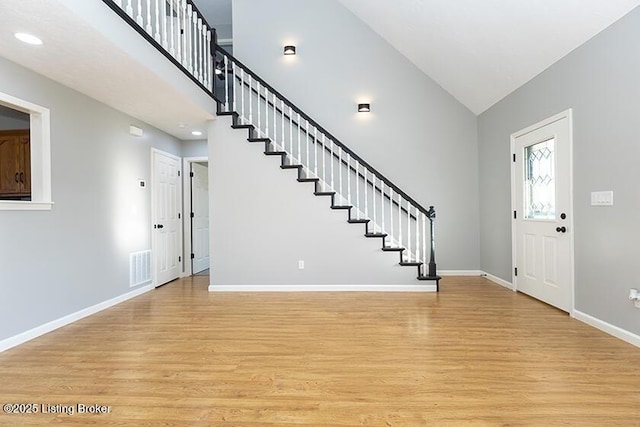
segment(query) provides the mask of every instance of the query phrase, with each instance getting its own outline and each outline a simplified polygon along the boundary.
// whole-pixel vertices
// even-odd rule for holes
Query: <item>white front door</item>
[[[209,268],[209,197],[208,174],[208,167],[202,165],[197,163],[192,163],[192,214],[192,239],[193,261],[192,269],[193,275]]]
[[[180,158],[157,150],[152,150],[152,210],[154,269],[155,286],[159,286],[179,277],[181,264],[181,251],[180,226],[181,222],[180,201]]]
[[[571,172],[572,156],[571,125],[571,110],[567,111],[512,135],[512,152],[514,156],[512,172],[514,256],[514,284],[516,289],[567,312],[573,310],[573,230]]]

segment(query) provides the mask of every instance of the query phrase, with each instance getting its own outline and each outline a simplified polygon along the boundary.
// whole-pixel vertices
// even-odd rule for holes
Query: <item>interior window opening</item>
[[[0,200],[32,201],[31,189],[31,141],[30,114],[15,109],[8,106],[0,105]]]

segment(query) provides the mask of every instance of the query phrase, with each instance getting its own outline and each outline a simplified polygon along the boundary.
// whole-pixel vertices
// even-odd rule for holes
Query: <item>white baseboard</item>
[[[0,341],[0,352],[4,351],[19,345],[50,332],[101,311],[154,289],[153,285],[147,285],[122,295],[68,315],[14,336]]]
[[[408,285],[210,285],[208,289],[211,292],[436,292],[436,285],[426,282],[424,284]]]
[[[502,286],[511,290],[514,290],[513,284],[509,282],[491,274],[484,272],[481,275],[491,281]]]
[[[441,276],[480,276],[484,274],[482,271],[476,270],[440,270],[436,273]]]
[[[575,309],[572,314],[574,318],[622,340],[637,347],[640,347],[640,336],[618,327]]]

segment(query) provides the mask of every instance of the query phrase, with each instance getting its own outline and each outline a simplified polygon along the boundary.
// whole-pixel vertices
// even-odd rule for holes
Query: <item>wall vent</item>
[[[147,250],[130,254],[130,287],[137,286],[151,281],[151,250]]]

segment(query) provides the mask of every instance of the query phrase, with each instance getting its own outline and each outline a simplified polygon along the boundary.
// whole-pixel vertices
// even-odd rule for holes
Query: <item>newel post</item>
[[[428,267],[428,273],[427,280],[436,280],[436,288],[439,292],[439,281],[441,277],[437,275],[437,268],[435,258],[435,246],[434,225],[434,221],[436,217],[436,212],[434,206],[430,206],[427,212],[427,216],[429,220],[430,224],[430,259]]]

